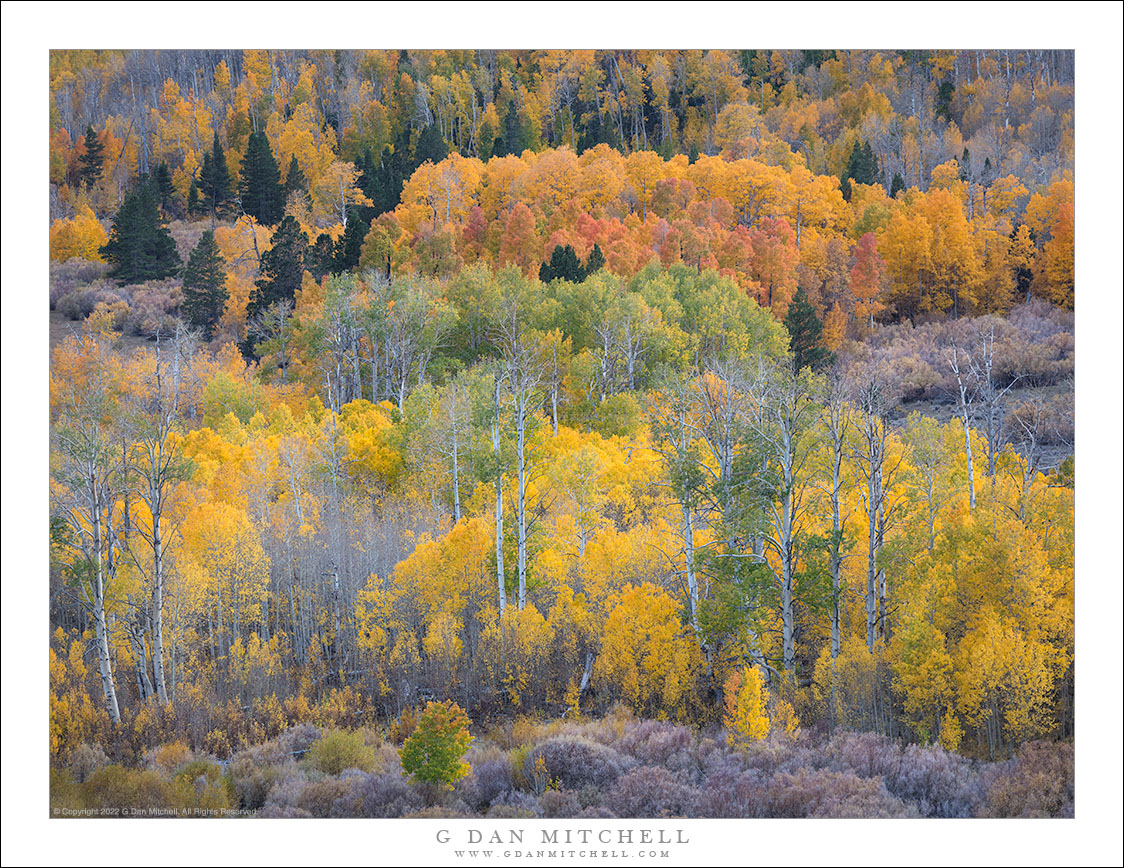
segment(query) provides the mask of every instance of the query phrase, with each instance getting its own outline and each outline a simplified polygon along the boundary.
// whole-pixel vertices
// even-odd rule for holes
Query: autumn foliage
[[[244,52],[236,64],[208,55],[191,87],[169,68],[136,133],[123,88],[133,55],[52,53],[51,393],[50,752],[57,803],[90,805],[152,797],[167,805],[245,805],[270,816],[401,816],[429,810],[498,816],[971,816],[1071,812],[1075,682],[1073,414],[1075,245],[1071,54],[1018,51],[1005,75],[997,52],[498,52],[496,65],[477,52]],[[77,127],[69,105],[91,115],[90,135]],[[232,187],[259,199],[245,214]],[[1035,797],[1037,769],[1052,782]]]

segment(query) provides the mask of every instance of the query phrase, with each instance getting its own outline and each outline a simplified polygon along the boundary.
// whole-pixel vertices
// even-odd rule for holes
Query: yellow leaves
[[[437,612],[429,622],[423,645],[427,659],[444,674],[446,683],[452,682],[452,674],[463,652],[463,644],[460,635],[464,625],[459,619],[446,612]]]
[[[248,608],[259,604],[265,594],[268,578],[269,560],[262,547],[259,532],[244,511],[228,503],[202,503],[186,516],[182,529],[184,573],[192,582],[189,593],[195,605],[200,605],[204,599],[219,607],[226,603]],[[231,617],[229,612],[219,617]]]
[[[1065,307],[1072,307],[1074,303],[1075,280],[1074,273],[1074,207],[1072,202],[1064,202],[1058,208],[1055,221],[1051,227],[1049,239],[1043,247],[1040,274],[1045,280],[1045,295],[1055,304]]]
[[[1051,648],[1026,637],[1011,621],[998,619],[994,615],[984,618],[981,627],[969,634],[960,645],[957,681],[959,696],[958,709],[975,725],[984,725],[997,714],[1001,715],[1001,724],[1008,737],[1020,742],[1045,734],[1053,728],[1052,705],[1054,678]]]
[[[366,483],[369,488],[385,490],[395,483],[403,468],[403,458],[393,431],[389,407],[385,404],[376,405],[364,400],[350,402],[341,410],[340,423],[344,429],[349,457],[350,471],[353,477]]]
[[[532,691],[540,697],[544,696],[550,686],[544,683],[541,676],[544,667],[551,662],[554,652],[553,642],[555,633],[553,628],[534,606],[529,604],[521,610],[512,605],[507,608],[502,619],[497,618],[485,627],[481,640],[485,664],[490,674],[503,688],[509,701],[517,708],[533,698]]]
[[[487,517],[473,517],[456,524],[447,535],[437,540],[423,539],[411,555],[396,567],[392,579],[397,594],[399,611],[415,613],[419,620],[428,623],[442,611],[460,619],[470,604],[475,611],[491,604],[495,578],[488,559],[494,537]]]
[[[336,160],[330,163],[311,185],[314,217],[318,220],[317,226],[327,226],[335,224],[346,226],[349,207],[353,205],[369,206],[374,203],[358,188],[359,170],[353,163]]]
[[[462,224],[472,207],[478,203],[480,188],[484,174],[484,165],[476,158],[465,158],[455,152],[437,165],[427,162],[417,169],[404,186],[401,199],[402,203],[396,211],[402,226],[409,233],[416,233],[424,224],[434,229],[451,223]]]
[[[387,650],[389,638],[388,630],[397,625],[394,618],[393,607],[393,594],[382,587],[382,583],[377,575],[372,575],[367,584],[358,594],[355,611],[357,643],[361,652],[373,661],[377,661]]]
[[[650,583],[638,586],[628,585],[612,599],[602,635],[602,649],[595,668],[598,677],[604,680],[612,694],[618,696],[639,713],[653,716],[685,713],[702,663],[701,653],[693,638],[687,635],[680,620],[680,606],[666,593]]]
[[[73,257],[77,257],[97,262],[103,262],[99,249],[108,242],[108,234],[89,207],[84,205],[72,219],[61,218],[54,221],[50,229],[50,260],[55,261],[64,261]]]
[[[326,127],[321,125],[319,114],[311,104],[305,103],[296,107],[289,119],[283,122],[277,113],[270,115],[267,126],[267,135],[278,165],[283,171],[287,170],[294,156],[310,186],[315,186],[335,160],[336,140],[334,129],[330,125]]]
[[[658,181],[662,179],[666,169],[664,160],[653,151],[638,151],[625,158],[625,172],[630,190],[635,197],[641,213],[646,220],[647,210]]]
[[[67,759],[72,751],[84,743],[96,744],[109,735],[110,721],[105,709],[93,701],[87,683],[90,670],[84,660],[86,639],[75,634],[69,636],[59,627],[52,636],[52,645],[49,649],[49,743],[52,759]]]
[[[762,740],[769,734],[770,724],[767,708],[769,693],[758,670],[753,667],[747,666],[730,674],[724,686],[725,708],[724,723],[732,746],[743,747]]]

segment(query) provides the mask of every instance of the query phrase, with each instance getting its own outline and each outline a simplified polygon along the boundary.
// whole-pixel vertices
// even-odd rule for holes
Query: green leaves
[[[430,702],[420,717],[416,731],[406,740],[399,753],[403,770],[418,780],[426,783],[442,785],[448,788],[471,771],[470,766],[462,760],[473,740],[468,731],[470,720],[462,708],[450,700],[442,702]]]

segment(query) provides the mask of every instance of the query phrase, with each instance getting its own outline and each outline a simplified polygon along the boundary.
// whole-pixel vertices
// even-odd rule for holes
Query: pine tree
[[[103,258],[114,266],[110,274],[122,285],[166,278],[175,275],[182,266],[175,243],[163,222],[158,205],[158,194],[151,180],[144,175],[137,185],[128,192],[115,218],[108,243],[99,250]]]
[[[169,203],[174,195],[175,191],[173,186],[171,173],[166,162],[161,161],[154,176],[156,187],[159,193],[161,208],[166,211]]]
[[[284,212],[284,201],[279,170],[266,136],[263,132],[252,132],[249,137],[246,154],[243,160],[240,174],[239,193],[243,210],[263,225],[273,226],[280,221]]]
[[[344,233],[336,242],[333,260],[333,273],[343,273],[351,270],[358,266],[363,243],[370,227],[368,223],[359,217],[349,220]]]
[[[496,141],[495,131],[489,121],[483,121],[479,128],[476,139],[476,156],[481,160],[487,162],[494,154],[494,145]]]
[[[214,327],[222,316],[228,296],[225,284],[226,275],[223,260],[211,229],[202,234],[199,242],[190,255],[184,275],[182,291],[184,296],[181,311],[188,322],[203,329],[205,338],[209,341],[212,337]]]
[[[296,156],[293,154],[287,173],[284,188],[284,193],[286,197],[294,192],[306,192],[308,188],[307,180],[297,161]]]
[[[194,215],[198,214],[200,207],[199,190],[197,182],[193,179],[190,185],[187,197],[187,211],[189,215]]]
[[[906,188],[905,183],[900,173],[895,172],[891,183],[890,192],[890,197],[895,199],[899,192],[904,191]]]
[[[212,153],[205,150],[202,165],[199,170],[197,187],[200,195],[199,211],[202,213],[211,209],[213,198],[214,171]]]
[[[505,153],[520,156],[525,148],[522,139],[522,131],[515,100],[510,100],[504,120],[504,144],[506,149]]]
[[[793,355],[794,366],[797,371],[807,366],[817,370],[829,364],[833,359],[833,354],[821,345],[823,325],[814,308],[809,302],[803,289],[799,288],[789,306],[784,322],[790,337],[790,345]]]
[[[864,182],[872,185],[878,183],[878,178],[880,170],[879,163],[871,145],[867,142],[864,142],[863,151],[864,175],[868,180]]]
[[[91,126],[88,126],[85,136],[85,150],[78,160],[81,166],[80,175],[82,183],[87,188],[92,186],[99,180],[102,175],[104,160],[103,152],[104,146]]]
[[[272,247],[261,256],[260,278],[255,282],[255,288],[251,292],[246,314],[252,318],[281,300],[294,301],[296,292],[301,286],[308,244],[298,222],[291,216],[285,216],[274,233]]]
[[[415,168],[428,161],[436,165],[446,158],[448,154],[448,149],[437,125],[432,122],[424,128],[418,138],[415,149]]]
[[[877,183],[878,169],[877,159],[868,143],[856,140],[852,149],[844,177],[854,182],[868,185]]]
[[[588,256],[585,264],[583,268],[584,274],[586,276],[592,275],[601,269],[605,263],[605,258],[598,244],[595,243]]]
[[[331,236],[326,233],[321,233],[317,238],[314,244],[309,247],[305,257],[305,268],[318,283],[326,276],[335,273],[335,256],[336,248]]]
[[[373,168],[371,187],[365,191],[374,203],[372,213],[376,216],[393,210],[399,204],[403,185],[403,176],[404,144],[399,139],[399,145],[403,150],[391,150],[389,146],[384,148],[379,164]],[[408,166],[406,171],[413,171]]]
[[[199,186],[205,201],[212,214],[217,215],[222,211],[231,198],[231,181],[223,150],[216,131],[211,152],[205,153],[203,166],[200,172]]]

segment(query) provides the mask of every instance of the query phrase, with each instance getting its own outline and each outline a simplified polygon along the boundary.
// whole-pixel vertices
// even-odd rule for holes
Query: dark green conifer
[[[254,317],[280,300],[294,301],[296,292],[301,286],[308,244],[298,222],[291,216],[285,216],[274,233],[272,247],[261,256],[260,276],[251,292],[247,310],[248,317]]]
[[[585,279],[585,272],[576,253],[570,244],[555,246],[549,263],[543,263],[540,267],[539,277],[542,282],[548,282],[558,279],[564,280],[574,283],[578,283]]]
[[[79,157],[81,183],[87,188],[92,186],[100,179],[103,170],[104,158],[103,154],[104,146],[91,126],[88,126],[84,141],[85,149],[83,154]]]
[[[605,258],[598,244],[595,243],[588,256],[583,269],[586,276],[592,275],[601,269],[605,263]]]
[[[175,275],[182,266],[175,243],[163,221],[159,208],[159,198],[153,182],[145,175],[127,194],[115,218],[108,242],[100,250],[101,254],[113,267],[110,274],[121,285],[161,279]]]
[[[293,154],[286,176],[284,191],[286,198],[292,193],[297,191],[306,192],[308,187],[307,180],[297,161],[296,156]]]
[[[182,289],[184,298],[181,307],[181,311],[186,321],[202,329],[206,340],[212,339],[214,326],[218,323],[223,313],[228,297],[228,293],[225,284],[226,277],[225,264],[211,229],[202,234],[199,242],[191,253],[185,270]]]
[[[804,290],[799,288],[790,304],[784,320],[784,324],[789,333],[794,366],[797,371],[807,366],[817,370],[831,363],[834,357],[821,343],[823,328],[823,324],[817,315],[815,309],[808,300]]]
[[[239,193],[243,210],[263,225],[272,226],[280,221],[284,213],[284,196],[280,180],[280,173],[265,132],[252,132],[249,137],[246,154],[243,160],[240,174]]]

